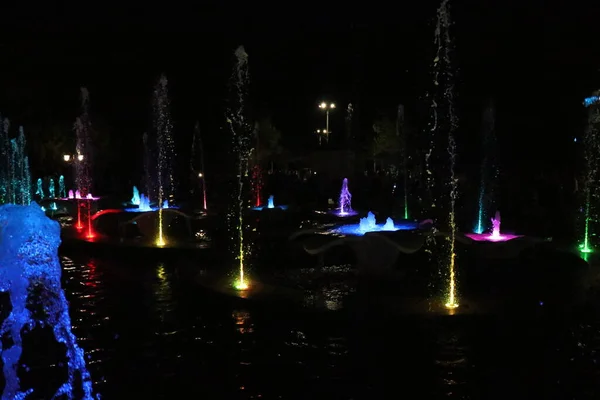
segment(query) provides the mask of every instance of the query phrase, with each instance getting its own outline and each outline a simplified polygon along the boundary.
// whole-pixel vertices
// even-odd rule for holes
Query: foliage
[[[370,152],[373,157],[378,158],[385,156],[398,155],[401,149],[401,142],[399,137],[397,134],[396,121],[386,116],[379,116],[373,125],[373,139],[371,145]]]
[[[282,153],[281,140],[282,136],[281,131],[275,127],[270,117],[262,117],[257,122],[255,128],[255,133],[258,147],[257,150],[257,157],[260,163]]]

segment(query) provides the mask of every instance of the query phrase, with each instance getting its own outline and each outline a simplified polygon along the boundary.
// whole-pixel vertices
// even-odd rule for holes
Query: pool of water
[[[235,399],[437,399],[512,399],[516,392],[527,390],[531,398],[597,398],[600,388],[600,367],[597,363],[600,346],[600,324],[593,311],[580,313],[566,318],[510,319],[488,316],[472,316],[428,318],[387,316],[378,310],[356,309],[341,316],[337,314],[291,312],[264,304],[245,304],[202,290],[189,279],[198,267],[180,260],[163,263],[130,259],[118,261],[63,256],[64,280],[75,332],[86,352],[96,391],[106,399],[163,399],[186,398]]]

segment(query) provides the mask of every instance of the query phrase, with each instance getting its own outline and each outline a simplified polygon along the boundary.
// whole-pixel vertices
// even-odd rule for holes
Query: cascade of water
[[[0,258],[2,262],[0,269],[0,292],[7,292],[11,303],[10,312],[2,324],[0,330],[1,337],[10,339],[0,345],[0,352],[3,364],[4,384],[2,399],[23,399],[33,392],[33,388],[22,392],[18,372],[23,366],[20,359],[23,351],[23,334],[38,324],[50,326],[57,341],[65,345],[67,361],[67,379],[58,389],[53,398],[73,398],[76,381],[82,386],[81,400],[93,400],[92,381],[89,372],[86,368],[83,350],[78,346],[76,338],[72,332],[67,299],[61,287],[61,268],[58,258],[58,249],[60,242],[60,227],[58,223],[47,218],[41,208],[37,204],[33,203],[27,207],[11,205],[0,206]],[[41,320],[35,317],[34,312],[27,308],[40,303],[44,312]]]
[[[499,172],[495,160],[494,154],[496,145],[495,128],[495,111],[492,103],[484,111],[483,117],[482,142],[482,158],[480,176],[480,184],[478,200],[478,207],[477,220],[474,232],[480,234],[485,230],[484,226],[484,222],[486,218],[486,214],[485,210],[491,206],[491,200],[495,181],[497,180]]]
[[[35,195],[39,197],[39,199],[44,199],[43,182],[41,178],[38,178],[36,184],[36,190]]]
[[[248,175],[248,161],[251,153],[252,139],[252,126],[247,122],[245,105],[247,88],[249,83],[248,56],[243,46],[239,46],[235,52],[236,62],[231,80],[232,86],[232,92],[227,114],[227,121],[229,125],[232,137],[232,146],[237,159],[237,175],[238,183],[236,193],[237,202],[230,215],[231,219],[235,220],[235,236],[237,240],[236,247],[237,258],[239,262],[239,275],[235,287],[240,290],[244,290],[249,287],[245,275],[244,265],[246,250],[244,240],[244,222],[243,217],[244,203],[243,190],[245,181]]]
[[[255,207],[260,207],[262,200],[262,191],[263,187],[262,170],[260,163],[260,152],[261,146],[260,142],[261,134],[261,127],[260,122],[256,121],[253,134],[255,139],[254,152],[254,157],[252,169],[251,182],[251,190],[253,197],[252,202]]]
[[[450,32],[451,22],[449,10],[449,0],[443,0],[437,10],[437,20],[435,34],[436,55],[434,61],[434,84],[438,95],[434,97],[432,104],[433,120],[431,131],[431,146],[426,158],[428,175],[432,175],[430,170],[431,166],[431,157],[435,149],[435,143],[438,137],[442,137],[443,132],[446,139],[446,151],[449,163],[447,170],[449,174],[449,185],[450,189],[449,198],[448,223],[448,240],[447,247],[448,255],[447,259],[448,283],[447,295],[445,306],[451,309],[458,307],[456,275],[456,256],[455,252],[456,238],[455,204],[458,193],[457,181],[455,173],[456,151],[456,145],[454,134],[458,125],[458,119],[454,109],[454,79],[451,62],[452,42]],[[430,184],[432,178],[428,178]]]
[[[67,194],[66,191],[64,175],[60,175],[59,178],[59,197],[61,198],[65,198]]]
[[[174,160],[174,144],[172,134],[172,127],[170,115],[170,107],[167,87],[168,83],[166,76],[162,75],[155,86],[153,103],[154,107],[154,129],[158,154],[157,176],[158,192],[157,201],[159,206],[158,231],[157,246],[163,246],[166,244],[164,235],[163,218],[163,214],[164,202],[168,202],[174,195],[173,158]]]
[[[584,151],[586,163],[586,171],[584,179],[584,231],[582,243],[579,246],[581,253],[591,253],[593,249],[590,241],[592,228],[590,223],[596,218],[593,218],[595,211],[593,205],[598,196],[599,166],[598,155],[600,151],[600,141],[598,138],[600,131],[600,101],[598,97],[600,91],[596,91],[594,95],[584,100],[584,105],[589,108],[587,126],[584,137]]]
[[[55,189],[55,184],[53,179],[51,178],[50,177],[49,184],[49,197],[52,198],[56,198]]]
[[[2,190],[3,202],[24,205],[28,205],[31,201],[31,193],[32,185],[29,167],[29,161],[26,152],[26,142],[24,132],[22,126],[16,139],[8,139],[9,122],[5,118],[4,123],[4,129],[0,143],[2,147],[2,155],[6,156],[5,163],[6,168],[2,174],[3,189]]]

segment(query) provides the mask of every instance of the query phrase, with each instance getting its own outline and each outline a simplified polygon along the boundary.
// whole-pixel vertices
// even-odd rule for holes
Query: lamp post
[[[326,128],[324,132],[327,143],[330,132],[329,127],[329,113],[331,109],[332,111],[336,107],[334,103],[330,103],[322,102],[318,107],[326,112]]]
[[[329,133],[329,131],[325,129],[318,129],[317,128],[316,133],[318,137],[319,146],[321,146],[322,140],[323,137],[325,136],[327,140],[327,137]]]

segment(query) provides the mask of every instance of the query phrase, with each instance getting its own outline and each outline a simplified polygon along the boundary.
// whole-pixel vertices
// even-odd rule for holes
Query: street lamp
[[[326,112],[326,128],[324,132],[327,141],[328,141],[328,137],[330,133],[329,126],[329,113],[331,109],[332,111],[336,107],[334,103],[330,103],[322,102],[318,107]]]
[[[322,129],[318,129],[317,128],[316,133],[318,137],[319,145],[321,145],[322,137],[324,136],[327,138],[329,131],[325,129],[321,130]]]
[[[77,156],[66,154],[63,155],[63,159],[66,163],[67,162],[75,161],[76,160],[80,162],[83,161],[85,155],[79,154]]]

